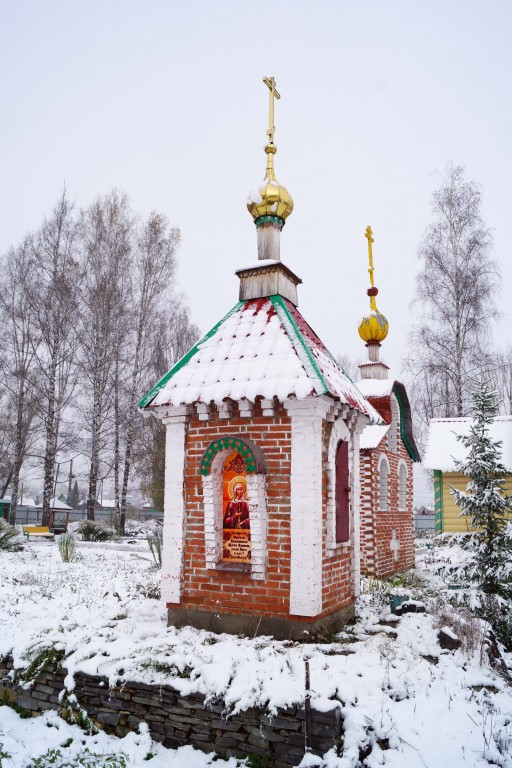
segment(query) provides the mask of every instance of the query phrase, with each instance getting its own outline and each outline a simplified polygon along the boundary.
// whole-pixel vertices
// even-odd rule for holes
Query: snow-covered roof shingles
[[[254,401],[259,397],[270,399],[276,397],[282,401],[290,397],[300,399],[328,394],[368,416],[373,424],[382,424],[381,417],[344,372],[292,303],[279,295],[240,302],[171,369],[139,403],[140,408],[187,405],[200,402],[220,405],[225,399]]]

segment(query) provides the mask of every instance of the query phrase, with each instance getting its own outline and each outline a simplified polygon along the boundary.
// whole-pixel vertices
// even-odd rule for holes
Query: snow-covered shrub
[[[460,607],[455,607],[440,600],[436,600],[429,608],[435,618],[434,622],[434,626],[440,629],[447,626],[461,641],[463,650],[469,655],[478,653],[482,658],[484,645],[487,635],[488,628],[485,623],[468,610]]]
[[[23,549],[18,529],[14,526],[11,525],[1,518],[0,519],[0,550],[17,551]]]
[[[58,547],[61,558],[63,562],[72,562],[75,557],[75,536],[71,533],[62,533],[58,538]]]
[[[93,754],[86,748],[77,753],[70,754],[68,750],[63,751],[60,749],[50,749],[43,755],[37,758],[33,758],[26,764],[26,768],[126,768],[127,764],[126,757],[121,754]]]
[[[83,541],[98,542],[102,542],[110,540],[116,536],[115,530],[101,522],[89,520],[84,520],[79,523],[77,530],[79,535]]]
[[[478,610],[478,614],[492,626],[497,638],[503,645],[507,651],[512,651],[512,602],[501,599],[495,595],[483,595],[481,599],[481,604]]]
[[[127,520],[125,527],[125,535],[129,537],[138,538],[146,538],[154,533],[162,530],[163,521],[156,519],[144,520],[146,521],[136,520]]]

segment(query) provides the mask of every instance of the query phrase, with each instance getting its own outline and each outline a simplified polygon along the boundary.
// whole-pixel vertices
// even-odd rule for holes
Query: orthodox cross
[[[389,541],[390,547],[391,551],[392,549],[393,554],[393,558],[396,562],[398,559],[398,553],[400,549],[400,543],[396,536],[396,530],[392,530],[392,538],[390,542]]]
[[[274,133],[275,129],[274,122],[274,98],[280,99],[280,95],[276,89],[276,83],[274,77],[264,77],[263,81],[269,89],[269,124],[267,134],[269,138],[269,142],[273,144],[274,138]]]
[[[365,233],[365,236],[368,240],[368,246],[369,266],[370,281],[372,288],[374,285],[374,268],[373,263],[372,244],[374,241],[371,226],[367,226]]]

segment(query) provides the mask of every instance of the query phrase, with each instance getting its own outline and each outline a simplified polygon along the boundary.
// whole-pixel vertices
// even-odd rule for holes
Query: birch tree
[[[54,494],[56,458],[61,420],[64,410],[69,404],[76,381],[76,374],[73,370],[76,350],[77,294],[79,290],[78,233],[72,207],[64,190],[50,218],[44,222],[42,228],[34,239],[35,290],[32,299],[41,340],[37,356],[40,397],[45,428],[43,505],[42,520],[43,525],[49,525],[51,499]]]
[[[131,297],[133,338],[130,358],[127,362],[126,393],[127,403],[125,411],[126,419],[126,428],[124,438],[124,464],[122,472],[120,507],[120,530],[124,533],[128,486],[132,465],[132,452],[135,433],[137,426],[137,407],[143,375],[148,363],[152,324],[166,301],[170,302],[174,286],[174,276],[176,265],[176,252],[180,239],[179,229],[170,228],[166,217],[154,211],[139,227],[134,252]]]
[[[82,215],[83,269],[80,321],[80,367],[86,406],[85,417],[86,430],[89,436],[89,483],[87,501],[87,519],[94,519],[101,452],[107,442],[113,404],[113,395],[111,387],[112,371],[122,340],[122,334],[126,332],[126,315],[127,287],[130,264],[132,221],[126,197],[114,191],[103,199],[99,199]]]
[[[500,409],[503,414],[508,415],[512,414],[512,347],[509,346],[508,348],[498,351],[495,357],[493,368],[494,368],[496,387],[501,408]]]
[[[8,400],[14,416],[12,441],[13,445],[13,455],[11,469],[9,476],[11,488],[11,502],[10,523],[15,524],[20,473],[29,442],[29,433],[33,427],[35,414],[34,381],[34,369],[35,357],[39,344],[39,334],[35,321],[35,312],[31,297],[34,293],[33,278],[34,266],[32,238],[28,237],[16,248],[12,248],[8,254],[4,266],[4,276],[0,299],[0,311],[2,330],[2,344],[5,360],[3,380],[8,393]]]
[[[191,323],[189,310],[182,297],[177,296],[169,307],[164,310],[153,324],[144,389],[149,390],[193,345],[199,339],[199,328]],[[165,447],[165,427],[159,419],[147,418],[141,420],[134,452],[134,462],[142,479],[141,490],[150,496],[153,506],[163,512],[164,494]]]
[[[488,338],[491,325],[497,314],[495,300],[499,284],[499,270],[497,264],[491,257],[492,236],[481,217],[481,192],[476,183],[466,180],[462,166],[447,165],[439,187],[432,196],[433,221],[424,233],[418,253],[421,264],[417,277],[414,305],[419,315],[412,331],[412,351],[406,364],[414,379],[415,409],[424,421],[435,416],[463,416],[467,409],[471,377],[477,373],[483,348]]]

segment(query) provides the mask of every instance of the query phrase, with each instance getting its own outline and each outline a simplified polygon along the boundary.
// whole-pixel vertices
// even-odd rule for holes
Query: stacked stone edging
[[[254,708],[226,718],[224,702],[220,701],[206,705],[204,696],[196,694],[185,697],[170,685],[157,686],[129,681],[109,689],[107,678],[76,673],[74,693],[79,705],[98,726],[107,732],[121,737],[131,730],[137,730],[141,722],[147,723],[153,739],[168,747],[190,745],[207,752],[214,751],[225,757],[242,757],[252,754],[268,756],[268,767],[288,768],[299,763],[305,752],[307,730],[309,746],[312,752],[319,755],[339,746],[342,731],[340,713],[338,709],[323,713],[312,708],[306,717],[305,708],[293,707],[279,710],[277,716],[271,717],[264,710]],[[36,677],[28,690],[12,681],[13,662],[11,658],[0,659],[0,699],[13,701],[17,706],[37,714],[48,709],[58,709],[66,704],[61,700],[66,671],[50,664]]]

